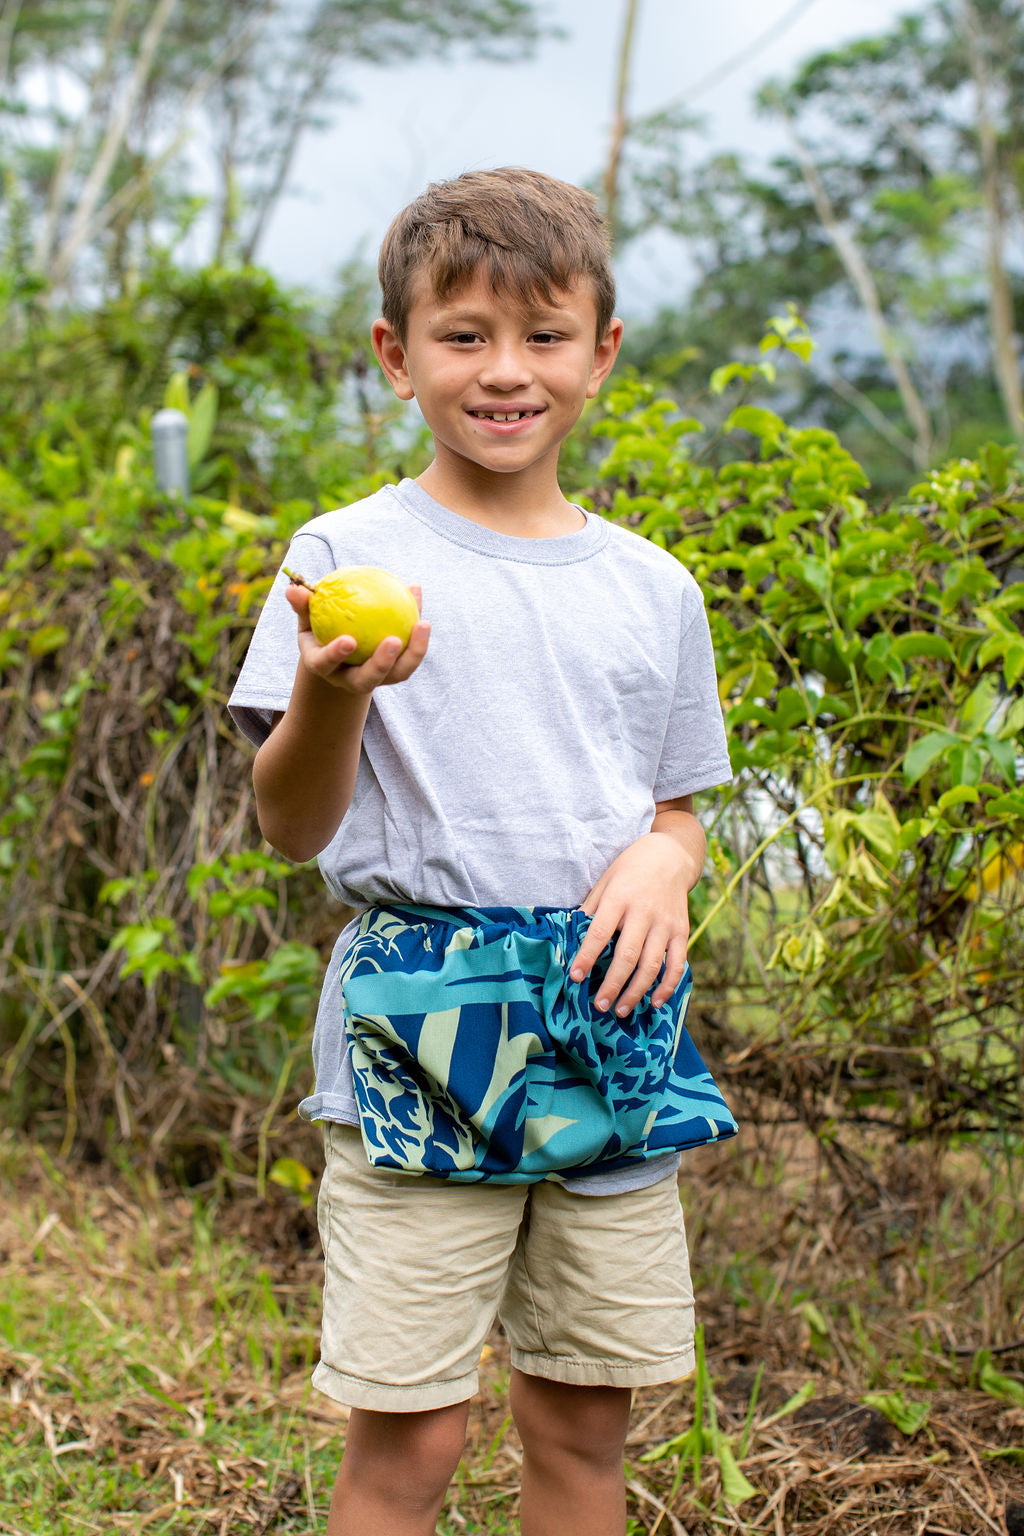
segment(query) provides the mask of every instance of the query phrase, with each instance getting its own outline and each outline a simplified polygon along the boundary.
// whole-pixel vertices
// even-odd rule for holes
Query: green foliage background
[[[152,1160],[190,1182],[240,1171],[262,1183],[282,1154],[302,1157],[308,1131],[294,1120],[322,968],[343,914],[328,905],[315,867],[289,868],[259,841],[249,785],[249,755],[224,710],[255,617],[292,530],[322,507],[350,501],[423,462],[424,445],[396,424],[330,326],[304,315],[265,273],[208,271],[153,286],[154,313],[165,315],[118,355],[109,334],[135,322],[115,309],[87,325],[35,318],[5,359],[10,373],[47,384],[0,416],[3,586],[0,595],[0,839],[2,1084],[9,1120],[96,1158]],[[684,560],[707,594],[737,780],[704,801],[711,838],[710,875],[696,894],[697,1034],[743,1116],[782,1112],[803,1118],[834,1156],[851,1157],[846,1134],[861,1123],[908,1137],[980,1136],[1020,1146],[1024,819],[1020,745],[1024,716],[1024,483],[1014,449],[994,446],[936,469],[901,495],[876,504],[859,466],[830,431],[793,428],[750,396],[782,362],[805,358],[810,341],[793,315],[772,320],[758,362],[727,363],[713,374],[701,416],[685,417],[638,375],[616,381],[568,447],[565,489]],[[187,409],[196,494],[182,503],[155,490],[146,444],[156,379],[163,397]],[[68,324],[80,327],[79,367],[60,360]]]

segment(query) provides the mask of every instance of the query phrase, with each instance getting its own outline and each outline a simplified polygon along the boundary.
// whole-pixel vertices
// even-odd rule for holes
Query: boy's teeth
[[[473,414],[484,419],[490,419],[501,423],[517,421],[523,417],[533,413],[520,411],[504,413],[476,411]]]

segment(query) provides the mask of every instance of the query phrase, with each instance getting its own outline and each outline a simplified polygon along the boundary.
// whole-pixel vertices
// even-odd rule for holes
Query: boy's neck
[[[565,499],[554,475],[496,474],[463,463],[457,476],[445,472],[444,465],[436,458],[416,480],[422,489],[442,506],[472,522],[508,536],[537,539],[561,537],[580,531],[587,521],[579,508]]]

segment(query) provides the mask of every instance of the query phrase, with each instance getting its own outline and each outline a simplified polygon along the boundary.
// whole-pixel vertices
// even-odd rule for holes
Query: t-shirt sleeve
[[[259,748],[270,732],[274,715],[285,710],[289,702],[299,659],[296,615],[284,597],[289,581],[281,569],[275,579],[257,623],[242,667],[228,702],[229,715],[249,741]],[[283,563],[313,583],[329,573],[337,566],[330,545],[320,534],[299,532],[292,540]]]
[[[689,622],[682,625],[676,688],[654,787],[654,799],[660,802],[730,782],[732,774],[718,689],[715,662],[707,616],[698,594],[698,609]]]

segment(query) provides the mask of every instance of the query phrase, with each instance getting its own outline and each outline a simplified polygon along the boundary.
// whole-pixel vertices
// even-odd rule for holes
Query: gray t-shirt
[[[337,899],[357,908],[387,902],[456,906],[577,906],[618,854],[649,829],[656,802],[719,785],[731,777],[708,625],[699,588],[677,559],[647,541],[591,513],[579,531],[553,539],[520,539],[477,525],[441,506],[409,479],[307,523],[293,538],[285,564],[314,581],[340,566],[380,566],[423,588],[423,614],[433,625],[427,657],[410,680],[376,690],[369,710],[352,804],[318,865]],[[265,605],[228,706],[238,726],[256,746],[267,738],[274,714],[288,706],[298,660],[295,617],[284,596],[288,578],[279,575]],[[315,1092],[299,1106],[303,1117],[357,1123],[337,966],[350,934],[339,936],[325,981],[314,1033]],[[634,1170],[574,1180],[567,1187],[595,1194],[648,1184],[674,1171],[678,1160],[670,1156]]]

